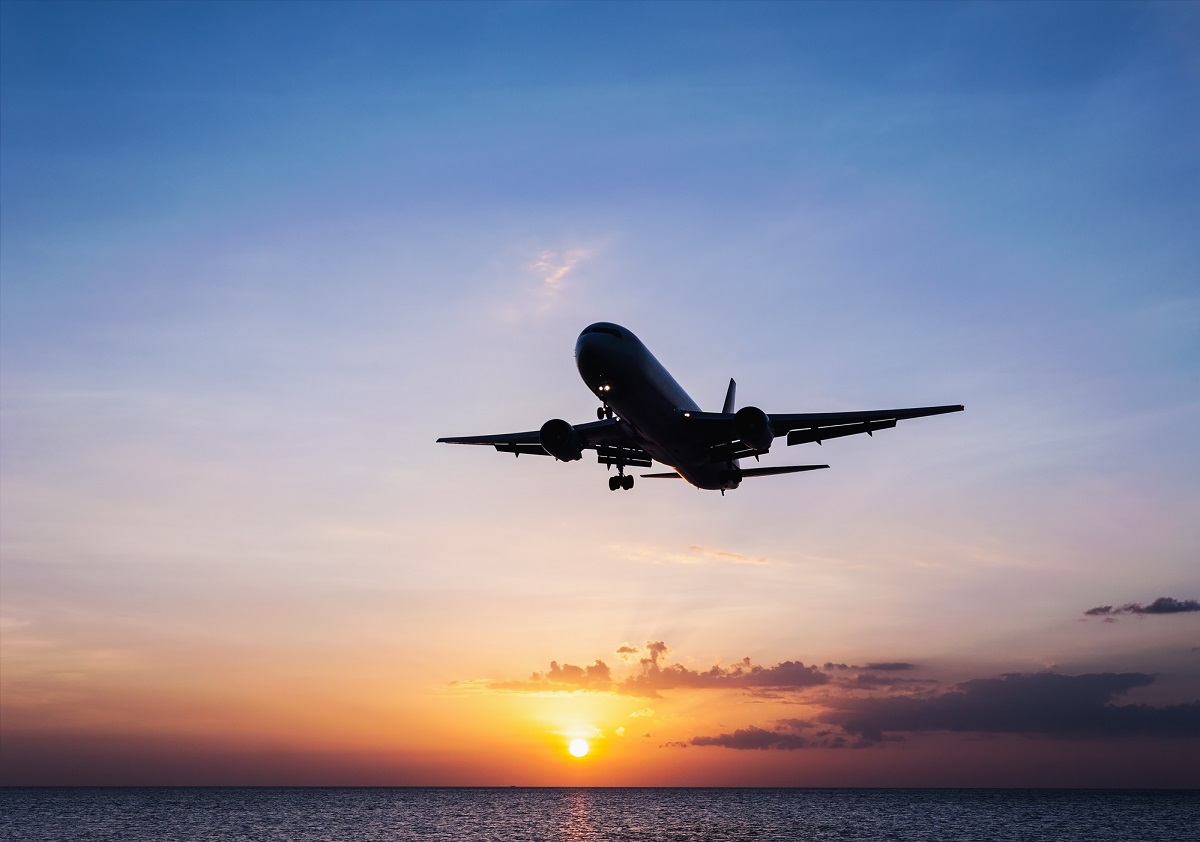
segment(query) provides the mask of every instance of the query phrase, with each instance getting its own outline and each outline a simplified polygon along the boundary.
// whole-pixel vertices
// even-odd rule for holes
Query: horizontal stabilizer
[[[743,478],[774,475],[829,468],[829,465],[798,465],[794,466],[767,467],[742,469],[741,474]]]

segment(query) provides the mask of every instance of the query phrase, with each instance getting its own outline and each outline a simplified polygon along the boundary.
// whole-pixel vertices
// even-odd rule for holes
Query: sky
[[[1007,786],[1198,787],[1200,779],[1200,61],[1200,6],[1193,3],[24,3],[0,3],[0,784]],[[733,376],[741,403],[792,413],[965,403],[966,412],[902,422],[893,430],[789,449],[779,442],[762,464],[829,463],[830,470],[749,480],[725,496],[665,480],[610,494],[603,467],[436,444],[437,437],[537,429],[546,419],[594,420],[596,406],[571,359],[578,331],[600,319],[631,328],[701,406],[716,411]]]

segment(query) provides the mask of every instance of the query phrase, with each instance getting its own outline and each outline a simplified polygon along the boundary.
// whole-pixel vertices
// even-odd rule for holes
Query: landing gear
[[[610,491],[615,491],[619,489],[628,490],[632,489],[634,484],[634,476],[621,473],[616,476],[610,476],[608,482]]]
[[[596,412],[598,420],[610,419],[613,415],[612,410],[609,406],[605,405],[605,406],[597,408]]]

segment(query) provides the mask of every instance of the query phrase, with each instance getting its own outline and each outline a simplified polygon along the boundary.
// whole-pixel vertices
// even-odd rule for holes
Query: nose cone
[[[575,359],[577,368],[583,380],[590,386],[594,387],[604,376],[604,361],[607,356],[607,345],[613,341],[611,337],[592,334],[581,334],[577,341],[575,349]]]
[[[594,391],[606,383],[612,372],[613,362],[621,354],[628,342],[629,332],[615,324],[599,322],[589,326],[582,331],[578,338],[575,349],[575,355],[577,368],[582,378]]]

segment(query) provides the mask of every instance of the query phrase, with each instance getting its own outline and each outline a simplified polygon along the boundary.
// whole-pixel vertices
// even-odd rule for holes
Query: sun
[[[580,758],[588,754],[590,748],[588,743],[585,739],[577,738],[570,741],[568,748],[569,753],[575,757]]]

